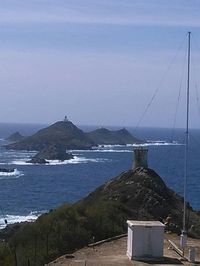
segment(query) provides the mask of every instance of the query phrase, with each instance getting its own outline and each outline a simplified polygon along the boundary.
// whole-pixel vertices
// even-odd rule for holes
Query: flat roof
[[[164,227],[164,224],[159,221],[143,221],[131,220],[127,220],[127,224],[130,226],[152,226],[150,227],[156,226],[160,226]]]

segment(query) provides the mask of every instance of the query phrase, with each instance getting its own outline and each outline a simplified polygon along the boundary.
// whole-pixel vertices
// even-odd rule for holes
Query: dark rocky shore
[[[60,145],[52,145],[50,146],[49,146],[40,151],[28,161],[27,161],[28,163],[39,164],[47,164],[49,160],[57,160],[62,161],[69,160],[74,158],[72,154],[70,153],[66,153],[66,148]]]

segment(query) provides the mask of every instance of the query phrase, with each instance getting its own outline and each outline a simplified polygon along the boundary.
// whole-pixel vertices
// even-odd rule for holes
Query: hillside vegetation
[[[94,146],[101,144],[130,144],[142,142],[133,136],[125,129],[113,131],[106,129],[98,129],[94,131],[87,133],[84,132],[76,126],[70,121],[59,121],[49,126],[40,130],[33,135],[25,138],[21,140],[16,138],[16,142],[5,146],[9,149],[20,150],[30,150],[41,151],[51,146],[62,147],[69,150],[80,149],[90,149]]]
[[[21,141],[8,145],[7,144],[7,148],[19,150],[33,150],[40,151],[47,147],[57,145],[57,146],[61,146],[61,145],[67,149],[87,149],[91,148],[94,144],[85,134],[82,130],[75,126],[72,122],[68,121],[59,121],[43,129],[39,130],[38,132],[33,135],[28,137]]]
[[[127,227],[126,223],[127,219],[144,220],[158,220],[162,221],[170,212],[177,231],[178,233],[182,225],[182,215],[183,199],[165,185],[163,181],[153,170],[149,169],[137,168],[136,170],[124,172],[98,188],[83,199],[76,203],[71,205],[66,204],[41,216],[33,223],[26,223],[9,226],[0,232],[0,238],[6,240],[0,244],[0,265],[10,266],[15,265],[26,266],[28,262],[32,265],[43,265],[48,262],[63,254],[71,252],[90,243],[95,239],[95,241],[123,233],[127,231]],[[187,228],[193,225],[195,237],[200,237],[200,217],[199,213],[194,211],[188,204],[187,209]]]

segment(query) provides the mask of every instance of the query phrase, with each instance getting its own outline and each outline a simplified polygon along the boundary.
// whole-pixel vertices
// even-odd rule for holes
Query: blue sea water
[[[133,146],[105,146],[89,151],[72,151],[76,158],[62,163],[53,161],[48,165],[37,165],[27,164],[26,161],[36,152],[20,151],[13,151],[7,150],[2,146],[5,142],[4,138],[18,129],[22,134],[29,135],[43,127],[43,125],[0,124],[0,167],[8,167],[16,169],[14,174],[6,174],[0,173],[0,228],[4,227],[4,217],[10,223],[32,219],[36,219],[40,214],[58,206],[64,203],[69,203],[74,202],[85,196],[97,187],[118,174],[131,168],[133,161]],[[184,135],[184,131],[180,129],[173,132],[171,129],[147,128],[141,128],[136,131],[132,128],[128,128],[132,133],[138,137],[150,141],[148,145],[149,153],[148,163],[150,168],[154,169],[163,179],[167,185],[181,195],[183,194],[184,162],[184,152],[185,146],[183,145]],[[200,192],[200,130],[192,130],[190,136],[189,159],[189,167],[187,193],[187,199],[195,209],[200,209],[200,202],[199,198]],[[94,129],[94,127],[81,127],[86,130]]]

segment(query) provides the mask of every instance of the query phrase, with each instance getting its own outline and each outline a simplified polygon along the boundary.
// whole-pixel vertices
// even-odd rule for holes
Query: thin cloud
[[[196,1],[192,1],[190,6],[184,4],[185,1],[182,2],[178,1],[172,1],[164,5],[159,3],[161,1],[135,1],[131,2],[127,0],[120,3],[119,1],[111,1],[105,2],[84,0],[84,4],[80,1],[74,1],[73,3],[70,1],[65,2],[61,1],[46,1],[24,2],[20,5],[12,5],[12,1],[6,2],[3,3],[0,8],[0,23],[19,23],[17,24],[25,23],[36,24],[45,23],[57,23],[92,24],[124,25],[139,26],[167,26],[171,27],[176,26],[200,27],[199,13],[200,9],[198,5],[192,5],[192,2],[196,3]]]

